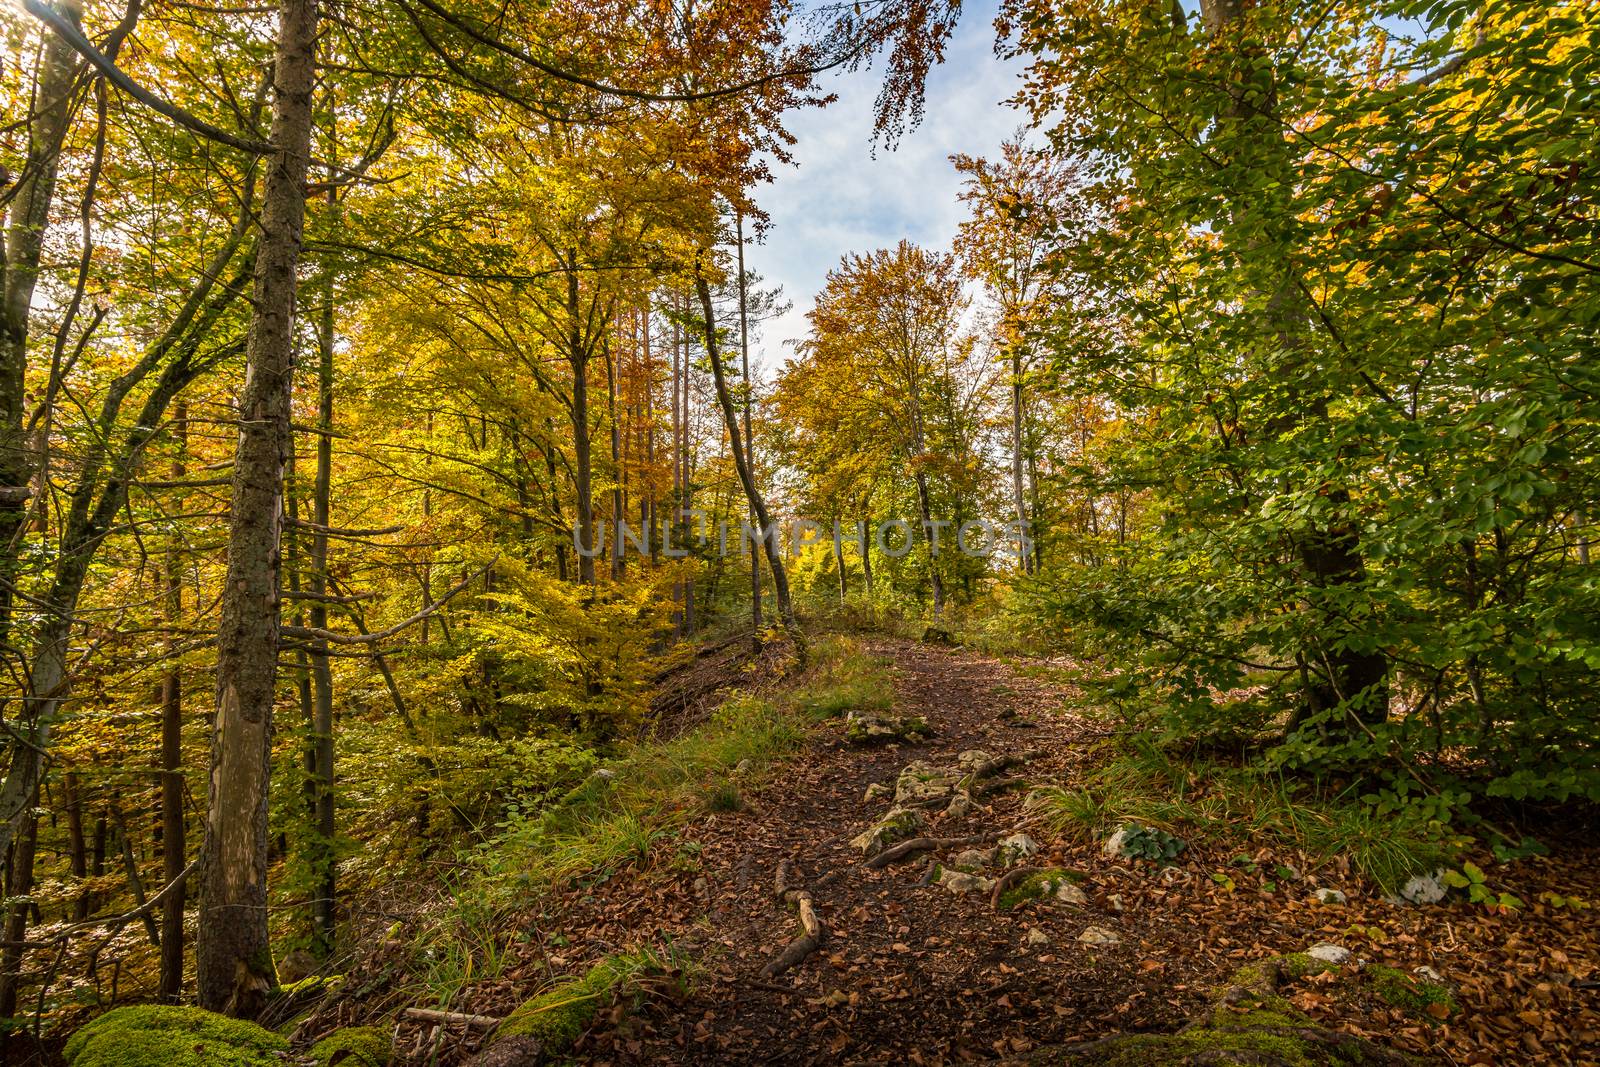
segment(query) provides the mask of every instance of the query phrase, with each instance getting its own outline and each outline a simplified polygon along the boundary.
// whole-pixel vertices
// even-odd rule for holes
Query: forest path
[[[1001,775],[1027,786],[1076,785],[1099,760],[1109,725],[1075,714],[1060,675],[963,649],[869,637],[865,650],[894,664],[893,715],[923,718],[935,733],[923,741],[866,747],[848,743],[843,719],[813,729],[799,752],[742,783],[744,810],[696,816],[653,850],[651,864],[561,894],[531,919],[524,959],[470,997],[472,1010],[502,1016],[558,975],[577,973],[606,953],[671,943],[697,970],[688,993],[648,998],[638,1011],[607,1016],[581,1039],[569,1057],[585,1064],[955,1063],[1006,1058],[1119,1033],[1173,1031],[1203,1011],[1212,992],[1242,965],[1332,941],[1407,975],[1420,966],[1443,974],[1465,1012],[1442,1025],[1369,995],[1337,996],[1315,983],[1292,994],[1295,1005],[1321,1024],[1447,1062],[1600,1063],[1573,1050],[1600,1047],[1591,978],[1600,970],[1600,933],[1577,911],[1534,907],[1503,916],[1466,903],[1397,908],[1355,875],[1343,855],[1318,863],[1297,851],[1252,840],[1248,830],[1196,838],[1172,866],[1105,858],[1098,841],[1056,833],[1024,804],[1027,787],[981,796],[965,814],[929,808],[921,835],[943,838],[1028,833],[1042,849],[1021,864],[1083,872],[1082,902],[1033,901],[1001,913],[981,886],[967,893],[923,881],[932,860],[947,865],[968,845],[954,845],[876,868],[851,840],[882,818],[892,801],[867,789],[894,786],[908,763],[954,768],[973,749],[998,757],[1037,753]],[[1597,853],[1591,842],[1541,864],[1507,869],[1505,886],[1531,901],[1552,890],[1597,898]],[[791,969],[766,971],[800,932],[795,910],[776,899],[773,882],[786,863],[789,887],[806,887],[830,937]],[[1339,888],[1347,904],[1321,904],[1316,887]],[[1282,863],[1303,868],[1303,880],[1275,874]],[[1189,781],[1191,799],[1207,793],[1207,781]],[[996,878],[1004,868],[993,862],[981,874]]]
[[[706,969],[689,998],[660,1005],[615,1033],[591,1034],[585,1056],[595,1062],[774,1063],[890,1062],[935,1063],[987,1059],[1115,1030],[1172,1028],[1203,998],[1170,990],[1170,979],[1140,969],[1134,925],[1093,894],[1087,906],[1031,906],[997,915],[986,891],[955,893],[941,885],[919,885],[933,858],[948,863],[961,845],[874,869],[851,841],[890,809],[890,799],[864,799],[869,785],[893,788],[900,771],[913,760],[954,768],[961,753],[979,750],[996,757],[1042,752],[1008,773],[1030,784],[1071,781],[1088,744],[1104,730],[1066,711],[1067,691],[971,650],[877,638],[864,647],[894,663],[894,716],[923,718],[935,733],[925,741],[862,748],[846,742],[842,720],[823,725],[799,756],[781,764],[744,812],[716,815],[684,831],[698,844],[700,873],[642,903],[626,887],[613,889],[599,908],[614,913],[620,898],[639,908],[622,923],[633,928],[681,929],[682,903],[701,912],[680,936]],[[1049,835],[1027,825],[1021,788],[981,798],[966,815],[929,810],[923,835],[950,838],[1030,830],[1046,847],[1028,865],[1093,868],[1046,841]],[[831,936],[823,947],[791,970],[768,978],[763,969],[800,930],[793,911],[774,899],[774,876],[783,861],[793,864],[793,883],[808,886]],[[1076,939],[1089,925],[1123,931],[1124,946],[1091,948]]]

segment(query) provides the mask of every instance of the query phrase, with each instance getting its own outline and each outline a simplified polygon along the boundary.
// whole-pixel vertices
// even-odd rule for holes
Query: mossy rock
[[[253,1023],[232,1019],[194,1007],[155,1005],[133,1005],[113,1009],[80,1028],[67,1041],[62,1053],[69,1067],[280,1067],[282,1061],[277,1054],[288,1050],[286,1038]]]
[[[388,1031],[375,1027],[349,1027],[331,1033],[314,1044],[308,1052],[317,1067],[387,1067],[393,1060],[392,1044]]]
[[[1411,1067],[1419,1061],[1356,1036],[1320,1027],[1279,997],[1249,995],[1234,1003],[1215,1007],[1206,1016],[1172,1035],[1138,1034],[1122,1035],[1068,1049],[1056,1063],[1100,1067],[1173,1067],[1203,1064],[1271,1065],[1275,1067]]]
[[[894,717],[851,711],[847,717],[844,734],[846,742],[858,745],[873,745],[904,741],[917,741],[933,736],[934,732],[922,716]]]
[[[1088,879],[1084,873],[1065,869],[1056,868],[1039,871],[1030,875],[1001,894],[996,904],[998,911],[1008,911],[1025,902],[1059,897],[1070,902],[1083,902],[1075,899],[1079,895],[1066,892],[1063,887],[1076,888]]]
[[[926,818],[918,809],[892,808],[881,819],[851,841],[852,845],[862,851],[864,857],[871,858],[892,845],[916,836],[926,826]]]
[[[1368,966],[1363,972],[1366,982],[1377,996],[1385,1002],[1412,1015],[1432,1023],[1442,1022],[1456,1014],[1459,1009],[1454,993],[1448,986],[1408,974],[1395,968],[1374,964]]]
[[[531,1037],[539,1042],[547,1054],[557,1054],[571,1047],[592,1024],[599,1011],[611,1003],[619,987],[645,969],[637,957],[609,957],[600,961],[581,977],[563,979],[514,1010],[495,1031],[496,1040],[512,1037]]]

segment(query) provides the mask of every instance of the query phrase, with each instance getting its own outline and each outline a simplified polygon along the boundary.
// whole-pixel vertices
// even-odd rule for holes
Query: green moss
[[[332,991],[344,982],[343,975],[312,975],[298,981],[279,985],[274,992],[280,996],[288,996],[307,995],[323,991]]]
[[[1365,1064],[1392,1063],[1393,1059],[1380,1059],[1377,1049],[1360,1038],[1321,1029],[1278,997],[1265,997],[1247,1007],[1219,1007],[1197,1025],[1171,1035],[1129,1035],[1094,1045],[1092,1050],[1068,1054],[1064,1064],[1100,1067],[1158,1067],[1199,1062],[1251,1064],[1270,1063],[1284,1067],[1360,1067]]]
[[[1387,1003],[1420,1018],[1432,1022],[1441,1021],[1455,1015],[1459,1008],[1453,992],[1442,984],[1415,977],[1395,968],[1379,965],[1370,965],[1364,972],[1365,979],[1377,996]]]
[[[318,1067],[386,1067],[392,1061],[392,1047],[388,1031],[375,1027],[351,1027],[336,1031],[314,1044],[308,1052]]]
[[[287,1039],[260,1026],[191,1007],[138,1005],[115,1008],[85,1025],[70,1037],[62,1052],[69,1067],[279,1067],[281,1060],[274,1054],[288,1049]]]
[[[532,1036],[540,1041],[547,1054],[558,1053],[570,1047],[589,1028],[599,1010],[609,1004],[620,986],[653,967],[647,956],[610,956],[603,959],[581,977],[562,979],[542,993],[516,1008],[496,1029],[496,1039],[520,1035]]]
[[[1063,884],[1082,884],[1087,878],[1080,872],[1057,868],[1036,872],[1001,894],[997,904],[998,910],[1007,911],[1026,901],[1042,899],[1052,896]]]

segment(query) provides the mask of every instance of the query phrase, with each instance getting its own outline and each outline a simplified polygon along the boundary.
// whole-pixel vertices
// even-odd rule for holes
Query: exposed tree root
[[[784,904],[796,907],[803,932],[791,941],[781,954],[765,966],[762,973],[767,977],[773,977],[801,963],[813,952],[827,941],[830,931],[816,910],[811,893],[807,888],[791,886],[792,862],[786,859],[779,863],[775,877],[775,896]]]
[[[935,838],[923,837],[902,842],[879,853],[866,861],[868,867],[878,869],[926,851],[985,843],[997,837],[993,832],[962,837]]]
[[[1020,884],[1030,876],[1042,872],[1045,868],[1035,867],[1019,867],[1008,871],[996,880],[994,887],[991,891],[990,904],[992,910],[998,911],[1000,901],[1003,895],[1011,889]]]

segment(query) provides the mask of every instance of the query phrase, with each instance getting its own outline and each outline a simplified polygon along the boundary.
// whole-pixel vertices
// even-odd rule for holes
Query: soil
[[[1305,857],[1255,847],[1243,827],[1232,841],[1192,841],[1176,866],[1104,858],[1097,844],[1053,835],[1017,789],[984,798],[966,815],[933,815],[924,833],[938,838],[1026,831],[1043,847],[1029,865],[1082,871],[1088,903],[1034,902],[997,914],[986,892],[959,894],[925,880],[930,862],[947,862],[960,846],[873,870],[849,841],[889,808],[889,800],[863,800],[870,784],[889,784],[912,759],[953,766],[960,752],[978,748],[997,756],[1043,752],[1012,772],[1033,785],[1070,785],[1081,776],[1108,727],[1070,711],[1070,691],[968,650],[877,638],[866,646],[896,663],[895,715],[921,715],[936,733],[925,741],[862,748],[844,742],[842,721],[821,725],[800,753],[745,789],[746,810],[704,816],[658,846],[649,867],[554,895],[526,919],[526,937],[500,981],[475,986],[463,1011],[504,1016],[557,975],[578,973],[608,952],[669,944],[695,962],[687,993],[667,983],[639,1009],[606,1012],[569,1055],[591,1064],[949,1063],[1006,1058],[1117,1033],[1171,1032],[1203,1010],[1214,988],[1243,963],[1334,941],[1368,961],[1410,970],[1426,965],[1456,989],[1462,1011],[1446,1020],[1418,1018],[1379,1000],[1351,1002],[1312,985],[1291,999],[1320,1023],[1446,1063],[1600,1063],[1600,946],[1594,914],[1537,903],[1545,890],[1600,903],[1600,854],[1587,842],[1562,843],[1558,856],[1495,869],[1496,883],[1529,903],[1508,915],[1464,902],[1396,907],[1337,862],[1313,871]],[[831,937],[798,965],[769,979],[762,971],[801,932],[795,914],[773,895],[774,874],[789,860],[791,887],[807,887]],[[460,1063],[481,1040],[478,1032],[433,1033],[419,1024],[402,1024],[397,1047],[415,1063]],[[1091,925],[1117,934],[1118,945],[1089,945],[1078,938]],[[1349,903],[1325,906],[1312,898],[1316,886],[1342,889]],[[1306,877],[1290,882],[1272,873],[1276,864],[1295,864]],[[1257,865],[1253,871],[1232,862],[1243,853]]]

